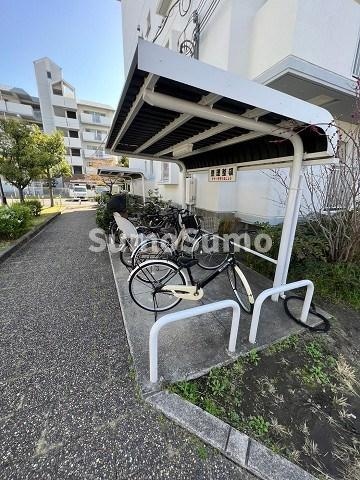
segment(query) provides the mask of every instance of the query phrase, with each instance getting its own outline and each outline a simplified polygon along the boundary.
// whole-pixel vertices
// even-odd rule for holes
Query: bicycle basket
[[[188,214],[184,215],[182,215],[181,218],[182,223],[186,229],[197,229],[199,224],[198,223],[197,219],[194,215]]]

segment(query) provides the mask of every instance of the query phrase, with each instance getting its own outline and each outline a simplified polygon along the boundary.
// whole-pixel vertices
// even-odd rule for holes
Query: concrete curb
[[[316,478],[298,466],[281,456],[275,453],[268,448],[214,416],[176,394],[161,390],[161,384],[153,384],[151,391],[146,389],[138,382],[144,400],[151,406],[179,425],[198,437],[205,443],[220,451],[220,452],[242,468],[247,470],[258,478],[265,480],[316,480]],[[122,315],[124,317],[124,307],[117,282],[111,253],[108,245],[108,252]],[[128,340],[131,355],[133,356],[132,346]],[[125,321],[124,323],[126,332],[129,337]]]
[[[57,218],[62,212],[57,212],[50,218],[43,223],[37,226],[22,236],[18,239],[11,245],[0,252],[0,263],[4,262],[5,260],[33,238],[49,224]]]
[[[235,463],[263,480],[317,480],[312,475],[283,457],[276,454],[263,445],[198,407],[183,399],[177,395],[163,390],[147,397],[145,401],[179,425],[197,436],[205,443],[217,449]]]

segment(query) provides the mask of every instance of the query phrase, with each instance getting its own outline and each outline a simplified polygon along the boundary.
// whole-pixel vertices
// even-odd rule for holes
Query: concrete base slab
[[[207,373],[211,368],[233,362],[239,355],[244,355],[255,347],[261,349],[294,333],[304,331],[285,314],[281,299],[277,304],[269,299],[263,304],[256,345],[250,344],[248,340],[251,321],[251,316],[241,311],[240,325],[235,354],[229,355],[227,348],[231,326],[231,309],[211,313],[174,323],[166,327],[161,331],[159,339],[159,377],[163,382],[174,383],[180,380],[195,378]],[[131,352],[140,385],[144,392],[154,391],[154,385],[149,384],[149,348],[148,344],[150,330],[155,320],[154,314],[140,308],[131,300],[128,289],[128,271],[120,261],[119,253],[109,253],[121,306]],[[222,275],[206,286],[201,302],[182,301],[168,313],[226,299],[232,299],[232,293],[226,273]],[[243,266],[244,272],[253,290],[255,297],[263,290],[271,287],[271,280]],[[194,279],[204,278],[208,273],[196,266],[193,270]],[[313,317],[309,321],[314,324],[319,318]]]

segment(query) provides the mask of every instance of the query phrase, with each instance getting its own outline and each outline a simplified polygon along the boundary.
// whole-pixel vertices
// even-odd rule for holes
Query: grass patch
[[[55,206],[43,209],[42,208],[40,215],[35,217],[32,217],[30,227],[23,233],[25,234],[49,220],[52,217],[57,213],[62,211],[65,207]],[[0,252],[4,250],[14,244],[18,239],[12,240],[0,240]]]
[[[322,336],[306,333],[289,337],[260,352],[253,350],[230,365],[213,369],[205,376],[195,380],[179,382],[168,389],[238,429],[259,440],[273,450],[301,466],[317,477],[327,475],[337,479],[353,478],[354,465],[360,465],[360,392],[359,371],[349,363],[355,351],[349,351],[349,337],[338,324],[330,333]]]

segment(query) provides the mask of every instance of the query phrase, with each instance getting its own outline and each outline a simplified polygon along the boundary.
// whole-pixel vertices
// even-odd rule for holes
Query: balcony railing
[[[68,137],[64,137],[64,142],[65,146],[72,148],[82,148],[81,141],[79,138]]]
[[[77,104],[75,99],[73,98],[52,94],[51,97],[52,104],[55,106],[59,106],[61,107],[77,109]]]
[[[32,106],[30,105],[24,105],[24,104],[0,100],[0,112],[4,112],[9,114],[12,115],[18,115],[30,118],[39,119],[39,120],[42,118],[35,117],[35,112]]]
[[[83,123],[99,125],[109,127],[111,124],[111,120],[110,118],[105,116],[101,116],[83,113],[81,113],[80,118],[81,122]]]
[[[78,119],[73,119],[65,117],[55,116],[55,125],[58,127],[62,127],[75,129],[79,129],[79,123]]]
[[[87,142],[97,142],[101,143],[104,142],[107,136],[105,133],[99,134],[95,132],[83,132],[82,135],[82,139]]]

